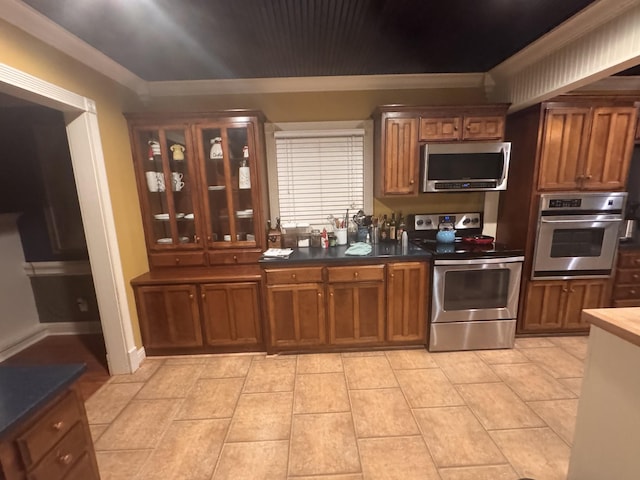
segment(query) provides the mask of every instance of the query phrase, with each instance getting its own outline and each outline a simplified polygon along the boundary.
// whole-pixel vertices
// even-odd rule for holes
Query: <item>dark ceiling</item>
[[[486,72],[589,5],[593,0],[246,0],[23,0],[28,4],[145,80],[149,81],[352,75]]]

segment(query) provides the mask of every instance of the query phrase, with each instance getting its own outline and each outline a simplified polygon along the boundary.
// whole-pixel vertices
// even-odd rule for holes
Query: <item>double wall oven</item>
[[[595,191],[594,193],[544,194],[540,195],[540,202],[532,274],[532,280],[553,279],[603,278],[611,276],[617,250],[620,227],[624,219],[623,215],[627,193],[623,192],[604,193]]]
[[[442,351],[511,348],[514,342],[523,258],[523,251],[511,249],[505,245],[494,243],[491,238],[478,237],[482,231],[481,213],[456,213],[452,214],[434,214],[416,215],[410,220],[412,241],[432,253],[431,319],[429,329],[429,351]],[[444,222],[453,223],[457,232],[456,241],[451,244],[438,243],[435,238],[439,225]],[[474,243],[475,238],[483,243]]]

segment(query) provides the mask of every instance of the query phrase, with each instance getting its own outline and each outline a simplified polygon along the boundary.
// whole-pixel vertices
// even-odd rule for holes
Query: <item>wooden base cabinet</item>
[[[632,250],[623,250],[619,251],[617,270],[612,295],[614,307],[635,307],[640,306],[640,248]]]
[[[564,331],[589,331],[589,324],[582,321],[580,312],[584,309],[608,307],[609,287],[609,279],[595,279],[593,280],[576,280],[562,281],[558,280],[544,281],[530,281],[526,290],[523,317],[519,333],[534,333],[539,332],[550,333]]]
[[[387,278],[387,339],[391,342],[399,342],[405,344],[409,342],[424,343],[427,320],[427,301],[430,291],[426,263],[412,262],[405,263],[393,263],[388,265]]]

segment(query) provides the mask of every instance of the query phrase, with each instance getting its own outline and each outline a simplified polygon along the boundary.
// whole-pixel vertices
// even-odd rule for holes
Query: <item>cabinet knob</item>
[[[322,297],[322,293],[321,292],[317,292],[319,293],[317,294],[320,299]]]
[[[64,426],[64,422],[63,421],[60,421],[53,423],[51,427],[53,428],[52,429],[56,431],[60,431],[63,427]]]
[[[395,274],[393,273],[391,273],[390,276],[392,278],[394,278]]]
[[[237,262],[238,260],[237,255],[234,255],[233,258],[234,262],[238,263]]]
[[[633,274],[632,277],[635,281],[636,280],[639,278],[640,278],[640,275],[636,274]]]
[[[175,258],[175,263],[178,264],[180,263],[180,258],[178,257]]]
[[[359,277],[359,272],[355,271],[357,272],[354,272],[354,277],[357,278]]]
[[[469,123],[466,127],[466,130],[469,131],[471,130],[471,126]]]
[[[636,258],[635,260],[634,258],[634,263],[638,265],[640,265],[640,258]]]
[[[588,180],[592,179],[592,175],[591,174],[587,174],[585,177],[586,180]]]
[[[331,291],[330,296],[333,297],[334,295],[333,291],[332,293]]]
[[[569,289],[570,293],[574,293],[575,292],[574,288],[570,288],[570,291]]]
[[[200,242],[200,238],[197,234],[195,237],[194,235],[194,239],[195,243],[199,243]]]
[[[631,289],[629,293],[632,295],[636,295],[637,291],[635,289]]]
[[[189,298],[192,299],[194,299],[194,295],[193,294],[189,294]]]
[[[568,293],[568,290],[565,286],[564,288],[563,286],[562,291],[566,293],[567,291]]]
[[[409,185],[413,185],[414,184],[414,180],[412,178],[409,183],[411,184]]]
[[[205,300],[206,300],[206,294],[204,293],[202,293],[201,296],[202,299]]]
[[[297,276],[294,272],[292,275],[291,273],[291,278],[294,279],[298,278],[297,277]]]
[[[209,235],[206,237],[208,242],[211,242],[212,241],[212,237]]]
[[[60,455],[58,456],[57,460],[60,464],[65,465],[69,465],[73,460],[73,455],[69,453],[68,454]]]

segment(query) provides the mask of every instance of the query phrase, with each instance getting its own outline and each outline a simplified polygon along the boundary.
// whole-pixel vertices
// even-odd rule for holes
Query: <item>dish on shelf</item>
[[[181,236],[179,239],[179,242],[182,243],[188,243],[189,241],[189,237],[185,236]]]
[[[190,220],[194,219],[194,213],[189,213],[184,215],[184,218]]]
[[[168,213],[161,213],[159,214],[155,214],[154,217],[155,219],[160,220],[169,220],[169,218],[170,218]]]
[[[160,238],[155,241],[159,244],[172,244],[173,242],[172,238],[166,237],[164,238]]]
[[[236,211],[236,216],[239,218],[249,218],[253,217],[253,209],[247,209],[243,210],[240,210]]]
[[[210,185],[212,186],[208,186],[208,190],[211,191],[217,191],[224,190],[226,187],[223,185]]]

